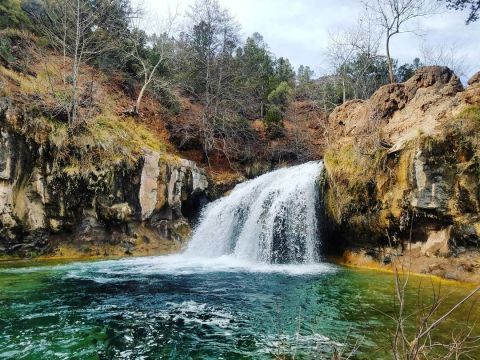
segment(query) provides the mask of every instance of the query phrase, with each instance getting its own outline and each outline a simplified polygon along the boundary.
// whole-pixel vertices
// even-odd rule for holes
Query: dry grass
[[[480,105],[471,105],[473,106],[469,106],[464,109],[456,116],[456,120],[463,120],[461,119],[475,121],[480,123]]]
[[[142,153],[145,148],[156,151],[161,152],[165,150],[165,145],[150,131],[142,124],[136,122],[133,118],[129,117],[122,119],[112,114],[102,114],[95,118],[88,127],[94,142],[104,148],[109,148],[114,149],[119,145],[127,151],[126,155],[135,157]]]
[[[7,95],[11,95],[16,92],[27,94],[46,94],[48,91],[47,83],[43,81],[42,82],[40,77],[36,78],[30,75],[27,75],[13,71],[2,66],[0,66],[0,75],[6,78],[9,82],[10,86],[4,89]]]
[[[122,163],[129,164],[135,163],[146,149],[162,153],[171,148],[164,133],[160,134],[156,131],[159,126],[153,127],[145,124],[145,119],[141,118],[124,117],[121,114],[131,101],[118,86],[103,74],[90,67],[85,67],[81,76],[82,87],[79,92],[88,92],[90,84],[93,84],[93,105],[81,109],[85,120],[81,130],[72,134],[68,127],[67,123],[57,118],[56,114],[68,103],[68,90],[63,83],[62,74],[64,67],[63,58],[51,55],[43,62],[38,63],[30,69],[34,76],[18,72],[0,65],[0,82],[3,95],[10,97],[18,109],[22,108],[31,115],[22,120],[22,115],[15,120],[15,126],[29,138],[40,144],[50,142],[55,150],[55,164],[69,175],[84,175],[92,171]],[[147,121],[150,124],[161,121],[152,111]],[[149,104],[154,108],[157,104]]]
[[[242,178],[242,174],[238,172],[234,172],[228,169],[224,169],[226,170],[209,171],[209,174],[215,183],[234,183],[238,180],[236,179]]]
[[[329,183],[329,187],[326,197],[327,208],[335,220],[340,223],[344,220],[345,216],[353,212],[360,210],[368,201],[369,184],[375,181],[376,175],[381,166],[382,162],[386,155],[386,150],[380,148],[372,154],[365,154],[361,153],[360,149],[351,144],[327,149],[324,156],[324,161]]]
[[[68,127],[61,123],[50,121],[51,126],[48,139],[55,145],[57,156],[57,162],[68,175],[82,175],[95,170],[122,163],[132,165],[140,158],[146,149],[162,153],[165,149],[165,145],[150,131],[143,125],[130,118],[123,118],[110,114],[102,114],[88,122],[82,133],[73,137],[69,136]]]

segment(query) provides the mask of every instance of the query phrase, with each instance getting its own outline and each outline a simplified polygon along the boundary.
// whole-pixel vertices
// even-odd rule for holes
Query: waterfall
[[[313,263],[319,260],[319,250],[320,242],[317,217],[319,191],[318,180],[323,168],[323,162],[310,162],[302,165],[276,170],[236,186],[229,195],[209,204],[204,210],[186,251],[188,255],[204,257],[219,257],[223,255],[231,255],[237,258],[255,262],[288,264]]]

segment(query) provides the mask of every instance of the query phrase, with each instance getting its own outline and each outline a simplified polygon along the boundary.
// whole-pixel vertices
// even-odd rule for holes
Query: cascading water
[[[319,261],[319,248],[320,242],[317,217],[318,189],[318,180],[323,168],[323,162],[311,162],[301,165],[277,170],[236,186],[229,195],[210,204],[204,209],[199,224],[195,230],[185,254],[204,257],[219,257],[223,255],[232,255],[237,258],[264,263],[281,263],[286,264],[313,263]]]

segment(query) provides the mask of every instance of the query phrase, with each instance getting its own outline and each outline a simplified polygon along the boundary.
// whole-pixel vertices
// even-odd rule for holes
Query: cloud
[[[347,28],[354,25],[361,11],[361,1],[340,0],[219,0],[221,6],[228,8],[242,26],[242,31],[244,38],[256,31],[261,33],[275,55],[288,57],[296,68],[301,64],[308,65],[319,72],[327,68],[324,52],[328,44],[329,32]],[[429,43],[431,47],[440,46],[449,47],[455,47],[460,55],[465,58],[465,63],[467,67],[467,75],[471,75],[480,69],[480,22],[465,26],[466,13],[449,11],[422,19],[419,24],[421,28],[425,29],[425,35],[419,36],[410,33],[397,35],[392,41],[392,52],[394,57],[399,59],[399,63],[410,62],[416,57],[420,56],[420,49],[423,42]],[[179,10],[186,10],[195,0],[144,0],[143,5],[152,12],[160,14],[165,13],[169,6],[172,10],[180,3]]]

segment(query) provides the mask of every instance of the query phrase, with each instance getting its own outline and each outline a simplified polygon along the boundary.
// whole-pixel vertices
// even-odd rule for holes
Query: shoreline
[[[480,284],[480,253],[477,251],[471,251],[456,257],[438,257],[416,256],[404,253],[399,256],[399,261],[398,266],[403,272],[422,277],[434,278],[447,283],[467,284],[476,285]],[[326,259],[336,264],[350,268],[355,268],[395,274],[392,262],[386,264],[366,254],[366,250],[347,250],[340,256],[331,256]]]
[[[78,252],[65,252],[65,247],[53,254],[34,257],[0,256],[0,267],[11,265],[17,266],[23,264],[30,266],[38,264],[80,262],[115,260],[133,258],[140,258],[154,256],[163,256],[181,253],[179,247],[167,249],[150,249],[146,251],[140,251],[129,254],[109,253],[108,255],[88,254],[82,254]],[[449,284],[476,285],[480,284],[480,274],[478,270],[474,272],[462,271],[458,271],[454,273],[455,276],[446,277],[441,274],[433,272],[427,272],[418,265],[428,266],[428,263],[434,262],[441,265],[447,272],[452,270],[460,262],[464,259],[452,262],[452,258],[438,257],[433,258],[421,257],[408,257],[408,255],[404,255],[399,267],[405,269],[404,273],[408,273],[417,277],[433,278],[438,281]],[[365,254],[365,250],[355,251],[347,250],[340,256],[328,256],[325,258],[328,262],[351,269],[367,270],[386,273],[394,275],[395,272],[392,263],[384,264],[370,256]],[[479,254],[473,252],[468,255],[474,255],[480,262]],[[409,265],[404,263],[410,261]]]
[[[129,254],[122,249],[108,248],[109,252],[105,251],[107,248],[103,247],[94,249],[88,253],[84,253],[81,251],[70,246],[63,246],[58,248],[55,253],[52,254],[29,257],[10,256],[6,255],[0,256],[0,266],[7,264],[33,263],[37,262],[41,263],[56,262],[62,263],[87,261],[100,261],[115,260],[127,258],[139,258],[153,256],[161,256],[174,254],[181,250],[181,246],[178,244],[174,244],[170,247],[147,247],[135,250],[134,250]]]

